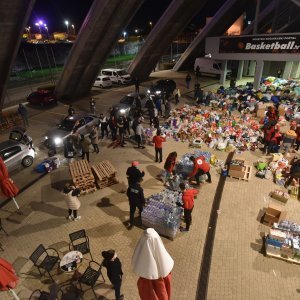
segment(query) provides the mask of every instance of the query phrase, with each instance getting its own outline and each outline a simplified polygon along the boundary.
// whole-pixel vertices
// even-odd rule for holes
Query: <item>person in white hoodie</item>
[[[134,271],[140,277],[137,283],[139,294],[141,300],[157,299],[162,300],[171,300],[171,272],[174,266],[174,261],[166,249],[158,233],[152,228],[148,228],[143,233],[135,248],[131,263]]]

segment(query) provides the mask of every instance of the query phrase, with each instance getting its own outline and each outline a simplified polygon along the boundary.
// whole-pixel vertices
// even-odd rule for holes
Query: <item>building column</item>
[[[244,60],[240,60],[239,63],[238,67],[237,78],[235,79],[240,80],[241,80],[243,76],[244,64]]]
[[[292,78],[296,78],[296,79],[300,77],[300,62],[296,61],[293,62],[293,67],[291,76]]]
[[[264,61],[260,60],[258,61],[256,61],[256,66],[255,68],[254,81],[253,87],[256,91],[259,88],[262,75],[263,71],[264,63]]]
[[[227,70],[227,60],[223,60],[225,61],[222,61],[222,65],[220,79],[220,83],[223,87],[225,85]]]
[[[248,76],[254,76],[256,66],[256,62],[252,60],[253,61],[249,61],[249,67]]]
[[[292,70],[293,66],[293,62],[291,61],[287,61],[285,64],[285,65],[282,77],[286,79],[288,79],[291,75]]]
[[[243,76],[248,76],[249,61],[248,60],[244,60],[243,72]]]

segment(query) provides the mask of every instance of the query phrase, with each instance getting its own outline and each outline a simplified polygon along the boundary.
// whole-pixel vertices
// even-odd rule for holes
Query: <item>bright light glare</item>
[[[66,19],[65,23],[68,27],[69,22],[69,20],[68,22]]]
[[[55,145],[58,145],[62,143],[62,139],[58,137],[54,139],[54,141]]]
[[[43,21],[41,21],[37,22],[41,25],[43,25]]]
[[[120,109],[120,113],[123,114],[127,111],[124,109]]]

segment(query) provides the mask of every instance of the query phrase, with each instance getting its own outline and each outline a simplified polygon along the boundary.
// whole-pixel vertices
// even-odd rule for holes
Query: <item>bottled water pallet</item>
[[[113,165],[107,160],[100,162],[92,166],[92,171],[94,175],[96,180],[96,184],[99,189],[101,189],[112,185],[118,183],[116,179],[116,171]]]
[[[70,171],[73,182],[76,188],[78,188],[81,190],[81,194],[85,194],[90,193],[96,191],[95,180],[88,162],[85,160],[79,160],[71,163],[69,166]]]
[[[142,225],[147,228],[154,228],[160,235],[169,239],[172,241],[173,241],[176,235],[177,231],[171,230],[167,230],[169,229],[165,228],[163,224],[161,224],[159,225],[148,221],[142,218]]]

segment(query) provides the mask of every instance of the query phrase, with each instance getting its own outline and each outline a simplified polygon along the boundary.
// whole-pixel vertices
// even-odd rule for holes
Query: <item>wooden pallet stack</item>
[[[230,177],[235,178],[241,180],[249,181],[251,179],[252,171],[252,166],[245,164],[245,159],[241,157],[234,157],[232,160],[230,166],[229,164],[228,174]]]
[[[92,167],[92,171],[94,175],[96,180],[96,184],[97,188],[101,189],[112,185],[118,183],[116,179],[116,171],[113,165],[107,160],[105,160],[93,165]]]
[[[81,190],[81,194],[87,194],[96,191],[95,180],[95,179],[92,173],[91,168],[89,164],[86,160],[80,160],[72,162],[69,166],[69,167],[73,182],[76,188],[78,188]]]

